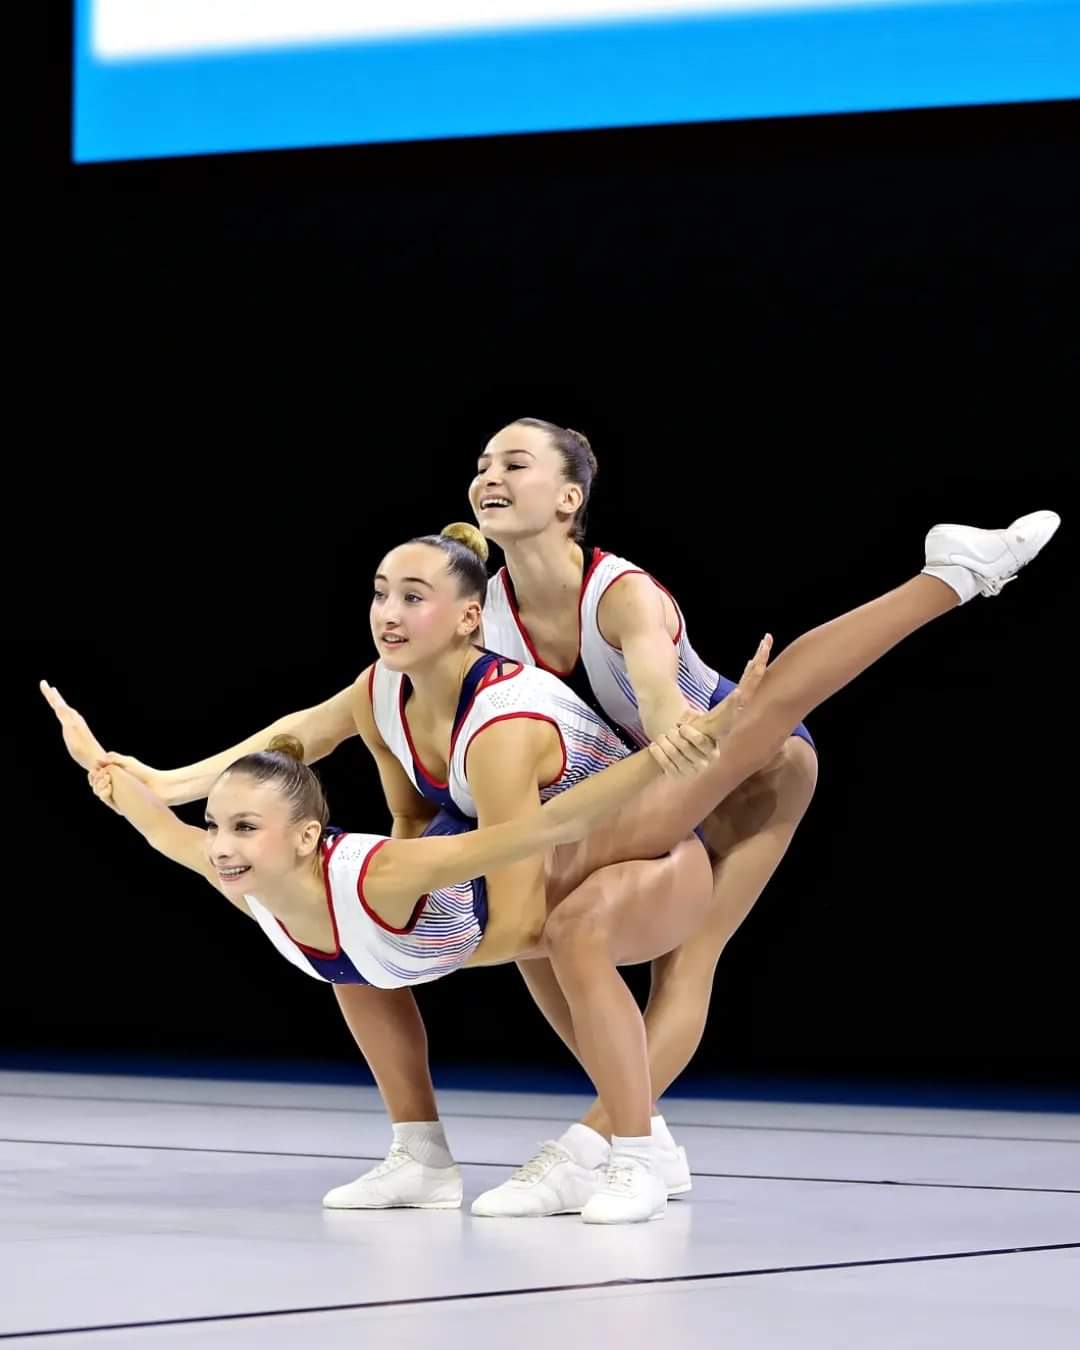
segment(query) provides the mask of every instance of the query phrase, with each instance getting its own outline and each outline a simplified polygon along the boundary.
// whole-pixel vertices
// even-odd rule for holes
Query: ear
[[[580,485],[575,483],[565,483],[560,491],[557,508],[559,512],[572,515],[577,513],[581,508],[584,502],[584,492]]]
[[[311,820],[304,823],[300,831],[298,847],[298,852],[301,857],[306,858],[311,856],[317,848],[322,835],[322,827],[319,821]]]
[[[458,636],[469,637],[475,634],[480,627],[482,616],[482,608],[479,600],[474,598],[467,602],[462,612],[457,628]]]

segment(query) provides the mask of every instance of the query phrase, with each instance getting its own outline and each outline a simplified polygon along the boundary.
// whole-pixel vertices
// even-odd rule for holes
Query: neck
[[[471,640],[466,646],[456,645],[417,669],[406,672],[414,690],[413,701],[426,710],[437,715],[441,712],[452,717],[456,711],[464,676],[481,654]]]
[[[263,888],[253,893],[269,912],[288,926],[299,919],[326,912],[326,894],[322,863],[322,849],[320,845],[312,857],[276,885]]]
[[[570,537],[560,533],[556,537],[546,532],[527,539],[513,541],[502,547],[519,608],[533,610],[565,606],[568,596],[576,603],[581,587],[584,571],[584,553],[580,545]]]

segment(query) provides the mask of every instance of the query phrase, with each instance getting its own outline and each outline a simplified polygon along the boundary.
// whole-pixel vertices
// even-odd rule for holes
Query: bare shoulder
[[[483,726],[474,735],[465,750],[465,769],[471,789],[479,807],[481,797],[518,782],[536,784],[551,777],[549,761],[556,755],[561,763],[562,751],[560,733],[550,721],[527,713],[502,717]]]
[[[351,706],[354,720],[359,736],[370,746],[384,744],[375,724],[372,697],[372,692],[376,665],[373,663],[358,676],[351,689]]]
[[[606,640],[618,648],[625,638],[655,629],[664,628],[672,638],[678,630],[678,615],[675,604],[667,591],[648,573],[636,570],[623,573],[608,587],[601,599],[597,611],[597,621]]]

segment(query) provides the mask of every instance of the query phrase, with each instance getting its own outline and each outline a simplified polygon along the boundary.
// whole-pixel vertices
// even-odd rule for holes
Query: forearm
[[[628,671],[638,705],[640,717],[647,736],[653,741],[670,731],[688,710],[687,701],[678,684],[678,659],[676,649],[664,629],[625,639],[623,649]]]
[[[676,726],[687,711],[688,705],[685,697],[674,680],[668,681],[654,679],[650,681],[641,681],[634,687],[638,700],[640,718],[646,734],[652,740],[656,740]]]
[[[314,763],[332,751],[343,738],[322,724],[316,709],[307,709],[281,717],[267,727],[224,751],[187,766],[171,770],[158,771],[151,787],[168,805],[180,805],[205,798],[218,777],[235,762],[246,755],[265,750],[276,735],[292,735],[304,744],[306,764]]]
[[[385,917],[407,915],[417,896],[440,887],[457,884],[585,836],[600,818],[615,810],[662,775],[649,750],[632,755],[559,795],[526,817],[454,837],[429,837],[391,842],[373,854],[365,885],[369,901]]]
[[[164,839],[177,823],[177,818],[167,805],[146,786],[126,771],[113,765],[109,771],[112,783],[112,806],[154,847],[160,849]]]
[[[464,880],[545,851],[550,848],[584,838],[599,820],[620,807],[661,776],[662,772],[648,750],[632,755],[564,792],[524,818],[484,829],[454,841],[461,855],[457,876],[430,884],[435,885]],[[441,842],[424,840],[422,844]]]

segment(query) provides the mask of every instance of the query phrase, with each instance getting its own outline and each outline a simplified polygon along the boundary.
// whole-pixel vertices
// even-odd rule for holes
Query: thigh
[[[810,803],[817,782],[817,754],[805,739],[792,736],[770,762],[748,778],[715,807],[702,823],[700,831],[714,857],[722,857],[753,837],[766,834],[783,836],[785,848]]]
[[[579,939],[602,944],[614,964],[632,964],[652,960],[682,943],[704,921],[711,903],[712,875],[706,850],[695,836],[679,842],[667,856],[658,859],[625,861],[602,867],[552,903],[543,941],[545,951],[553,945]]]

